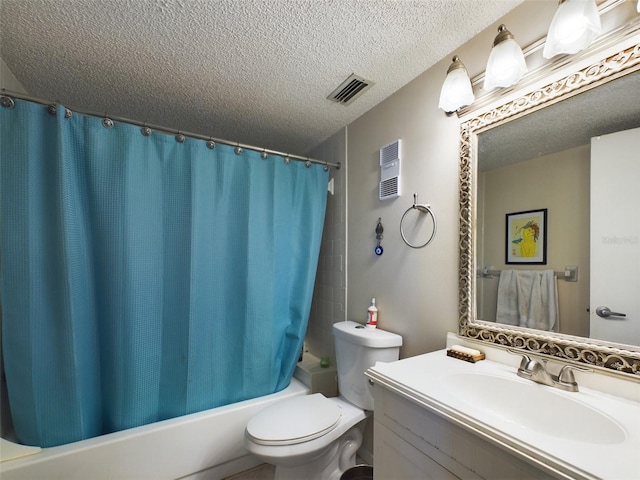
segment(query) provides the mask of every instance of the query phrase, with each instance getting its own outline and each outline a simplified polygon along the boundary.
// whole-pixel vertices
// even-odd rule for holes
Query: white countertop
[[[375,382],[471,431],[513,453],[522,454],[541,462],[566,476],[587,479],[602,478],[620,480],[640,480],[640,402],[611,395],[584,387],[578,392],[567,392],[519,378],[514,367],[488,360],[471,363],[448,357],[446,349],[390,363],[379,363],[367,371],[366,375]],[[540,389],[534,392],[536,397],[548,395],[561,395],[572,401],[579,402],[581,408],[567,411],[565,415],[572,415],[579,410],[586,411],[593,409],[608,418],[621,429],[620,435],[608,443],[602,441],[599,430],[587,428],[591,435],[578,438],[567,438],[527,427],[506,417],[497,409],[489,408],[485,402],[476,402],[471,395],[462,396],[448,386],[450,377],[461,373],[488,375],[526,384],[517,387]],[[543,409],[537,413],[544,414],[545,406],[537,404],[531,408]],[[507,389],[499,395],[510,395]]]

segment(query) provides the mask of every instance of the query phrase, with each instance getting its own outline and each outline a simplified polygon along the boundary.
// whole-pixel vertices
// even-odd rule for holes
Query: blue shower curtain
[[[1,282],[3,359],[15,431],[21,443],[46,447],[71,442],[275,392],[289,385],[306,331],[324,219],[328,173],[320,166],[295,161],[287,164],[278,156],[261,159],[259,152],[245,150],[240,156],[224,144],[209,149],[204,141],[188,138],[182,143],[164,134],[142,135],[140,127],[119,123],[106,129],[99,118],[76,114],[67,119],[62,105],[53,116],[43,105],[17,100],[14,108],[0,108]]]

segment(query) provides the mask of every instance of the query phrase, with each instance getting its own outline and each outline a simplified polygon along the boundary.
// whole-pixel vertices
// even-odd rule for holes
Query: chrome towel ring
[[[422,248],[428,245],[434,239],[437,229],[437,221],[435,215],[428,204],[417,204],[417,194],[414,194],[414,201],[413,205],[406,210],[403,215],[400,222],[400,230],[401,236],[403,240],[409,247],[417,249]],[[407,214],[414,209],[422,213],[430,215],[433,221],[433,230],[430,236],[426,242],[419,245],[415,245],[409,242],[406,237],[404,231],[403,225]]]

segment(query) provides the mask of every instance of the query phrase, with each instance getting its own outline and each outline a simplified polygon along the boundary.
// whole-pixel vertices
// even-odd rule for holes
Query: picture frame
[[[548,213],[546,208],[540,209],[510,213],[506,213],[505,264],[529,264],[546,265],[547,261],[547,221]]]

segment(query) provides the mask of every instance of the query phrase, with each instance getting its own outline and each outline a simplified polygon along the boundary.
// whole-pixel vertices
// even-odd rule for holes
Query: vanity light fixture
[[[484,89],[488,91],[496,87],[508,87],[517,83],[527,71],[526,62],[521,48],[515,40],[513,35],[504,25],[500,25],[498,29],[498,35],[495,37],[486,68],[484,83]]]
[[[472,104],[475,98],[469,76],[464,65],[457,55],[452,58],[452,63],[448,68],[446,77],[441,92],[439,103],[439,107],[447,113],[451,113],[465,106]]]
[[[574,54],[588,47],[601,32],[601,24],[598,9],[594,0],[560,0],[559,5],[549,28],[542,56],[549,59],[558,54]]]

